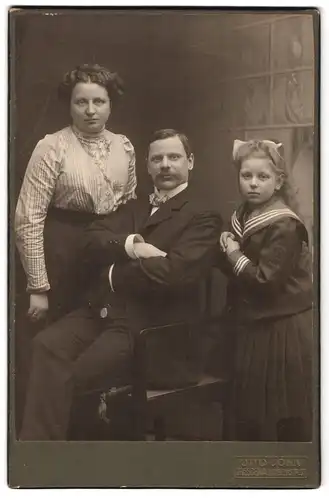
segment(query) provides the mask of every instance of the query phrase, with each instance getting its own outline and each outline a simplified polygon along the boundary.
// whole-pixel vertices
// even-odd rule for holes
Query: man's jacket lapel
[[[182,206],[188,202],[188,198],[187,189],[186,189],[180,193],[166,202],[162,204],[156,212],[146,220],[142,229],[146,229],[158,225],[164,221],[171,218],[176,212],[180,210]]]

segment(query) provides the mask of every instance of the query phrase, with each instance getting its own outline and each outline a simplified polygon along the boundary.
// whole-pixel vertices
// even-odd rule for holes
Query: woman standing
[[[78,277],[80,269],[76,261],[79,237],[86,225],[96,218],[117,210],[118,206],[135,197],[136,180],[134,147],[124,135],[115,134],[105,128],[117,98],[123,93],[122,82],[118,75],[101,66],[85,64],[67,73],[59,88],[59,97],[67,103],[73,123],[58,132],[46,135],[36,146],[27,167],[16,208],[15,225],[17,245],[27,280],[27,291],[30,296],[28,315],[33,322],[46,318],[52,322],[73,308],[83,289]]]

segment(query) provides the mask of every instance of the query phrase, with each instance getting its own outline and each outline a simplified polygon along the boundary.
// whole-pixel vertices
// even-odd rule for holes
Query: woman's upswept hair
[[[99,84],[106,89],[112,103],[124,94],[124,83],[118,74],[110,72],[108,69],[97,64],[82,64],[65,74],[63,79],[58,88],[58,95],[60,99],[69,102],[71,98],[72,91],[76,84],[80,82],[86,83],[90,82]]]
[[[282,178],[283,182],[278,194],[289,207],[296,212],[298,212],[298,202],[296,196],[297,191],[293,186],[291,175],[286,165],[282,144],[276,144],[277,141],[250,140],[242,144],[237,150],[233,159],[234,164],[239,171],[243,161],[251,157],[269,158],[271,166],[276,175]]]

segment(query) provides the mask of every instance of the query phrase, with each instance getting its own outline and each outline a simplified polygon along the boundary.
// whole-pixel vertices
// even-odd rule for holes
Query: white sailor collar
[[[244,240],[256,232],[266,227],[283,218],[292,218],[299,221],[303,224],[299,216],[288,207],[282,203],[276,203],[268,207],[264,211],[256,216],[252,217],[243,224],[242,218],[244,211],[244,207],[242,206],[233,213],[231,219],[231,223],[232,229],[235,234],[240,240]]]

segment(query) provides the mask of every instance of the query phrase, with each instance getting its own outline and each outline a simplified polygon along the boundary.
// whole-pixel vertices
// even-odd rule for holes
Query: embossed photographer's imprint
[[[238,457],[239,466],[235,470],[234,477],[238,478],[245,477],[258,478],[267,477],[278,478],[282,477],[299,478],[307,478],[306,457],[285,457],[270,456],[266,457]]]

